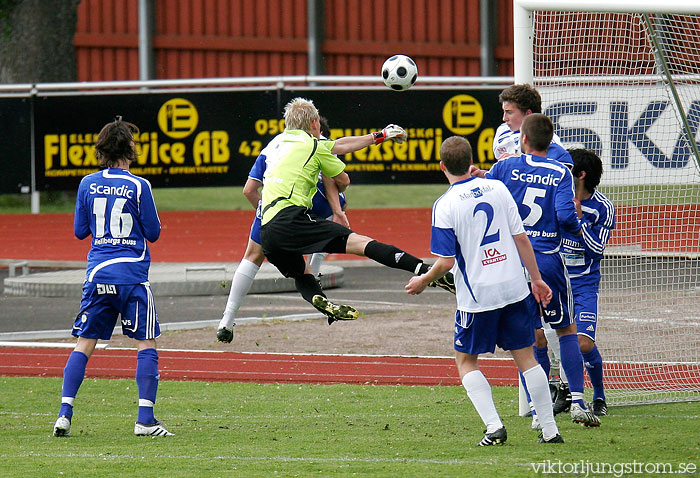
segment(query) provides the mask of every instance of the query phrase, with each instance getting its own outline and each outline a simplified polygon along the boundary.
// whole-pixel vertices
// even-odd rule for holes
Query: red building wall
[[[155,29],[153,40],[156,62],[155,75],[157,79],[253,76],[307,75],[307,0],[155,0]],[[321,48],[324,58],[325,75],[375,75],[386,57],[396,53],[408,54],[418,62],[421,75],[440,76],[480,76],[480,39],[479,0],[325,0],[325,35]],[[79,81],[138,80],[138,0],[83,0],[79,6],[75,41]],[[498,75],[512,75],[512,0],[497,0],[498,24],[494,49]]]

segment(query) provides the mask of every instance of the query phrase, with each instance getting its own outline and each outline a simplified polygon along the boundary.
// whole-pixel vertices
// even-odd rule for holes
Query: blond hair
[[[285,128],[290,130],[297,129],[307,131],[311,131],[311,123],[315,120],[319,120],[319,115],[318,111],[311,100],[298,97],[293,99],[285,106],[284,110]]]

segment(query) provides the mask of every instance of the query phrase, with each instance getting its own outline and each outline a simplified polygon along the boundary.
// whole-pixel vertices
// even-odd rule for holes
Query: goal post
[[[513,0],[515,83],[530,83],[542,95],[543,113],[550,117],[565,147],[584,147],[594,151],[603,159],[604,171],[599,189],[616,205],[617,222],[603,260],[597,335],[597,344],[604,359],[606,396],[610,405],[700,400],[700,83],[700,3],[674,0],[588,1]]]

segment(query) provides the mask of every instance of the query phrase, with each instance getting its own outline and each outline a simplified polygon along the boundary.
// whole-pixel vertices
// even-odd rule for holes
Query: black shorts
[[[297,206],[291,206],[282,210],[271,220],[261,227],[260,237],[263,251],[269,262],[276,266],[285,277],[297,277],[303,274],[305,267],[303,255],[317,252],[338,253],[346,253],[347,238],[353,231],[347,227],[320,217],[312,213],[309,208]]]

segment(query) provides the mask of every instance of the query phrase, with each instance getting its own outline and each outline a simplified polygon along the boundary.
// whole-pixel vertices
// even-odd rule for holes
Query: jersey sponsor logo
[[[506,260],[507,258],[507,254],[502,254],[495,248],[488,248],[484,250],[484,254],[485,258],[482,260],[482,264],[485,266],[489,265]]]
[[[89,194],[100,194],[130,198],[134,198],[134,191],[124,184],[118,187],[114,186],[109,186],[91,183],[89,187]]]
[[[558,233],[557,231],[547,232],[549,231],[544,231],[532,230],[528,229],[527,231],[526,229],[526,234],[530,237],[534,238],[538,237],[549,238],[554,238],[558,237]]]
[[[557,177],[552,174],[548,174],[544,176],[528,173],[521,173],[519,169],[514,169],[511,173],[511,180],[529,183],[546,185],[557,186],[560,181],[560,177]]]
[[[119,238],[101,237],[103,238],[98,238],[93,241],[93,245],[104,245],[108,244],[115,245],[121,245],[134,246],[137,244],[136,240],[123,238]]]
[[[459,194],[460,200],[465,200],[474,198],[478,198],[489,192],[494,189],[489,185],[485,185],[471,190],[468,192]]]
[[[595,313],[586,312],[582,312],[580,313],[579,314],[579,320],[582,321],[592,322],[596,322],[597,318]]]

